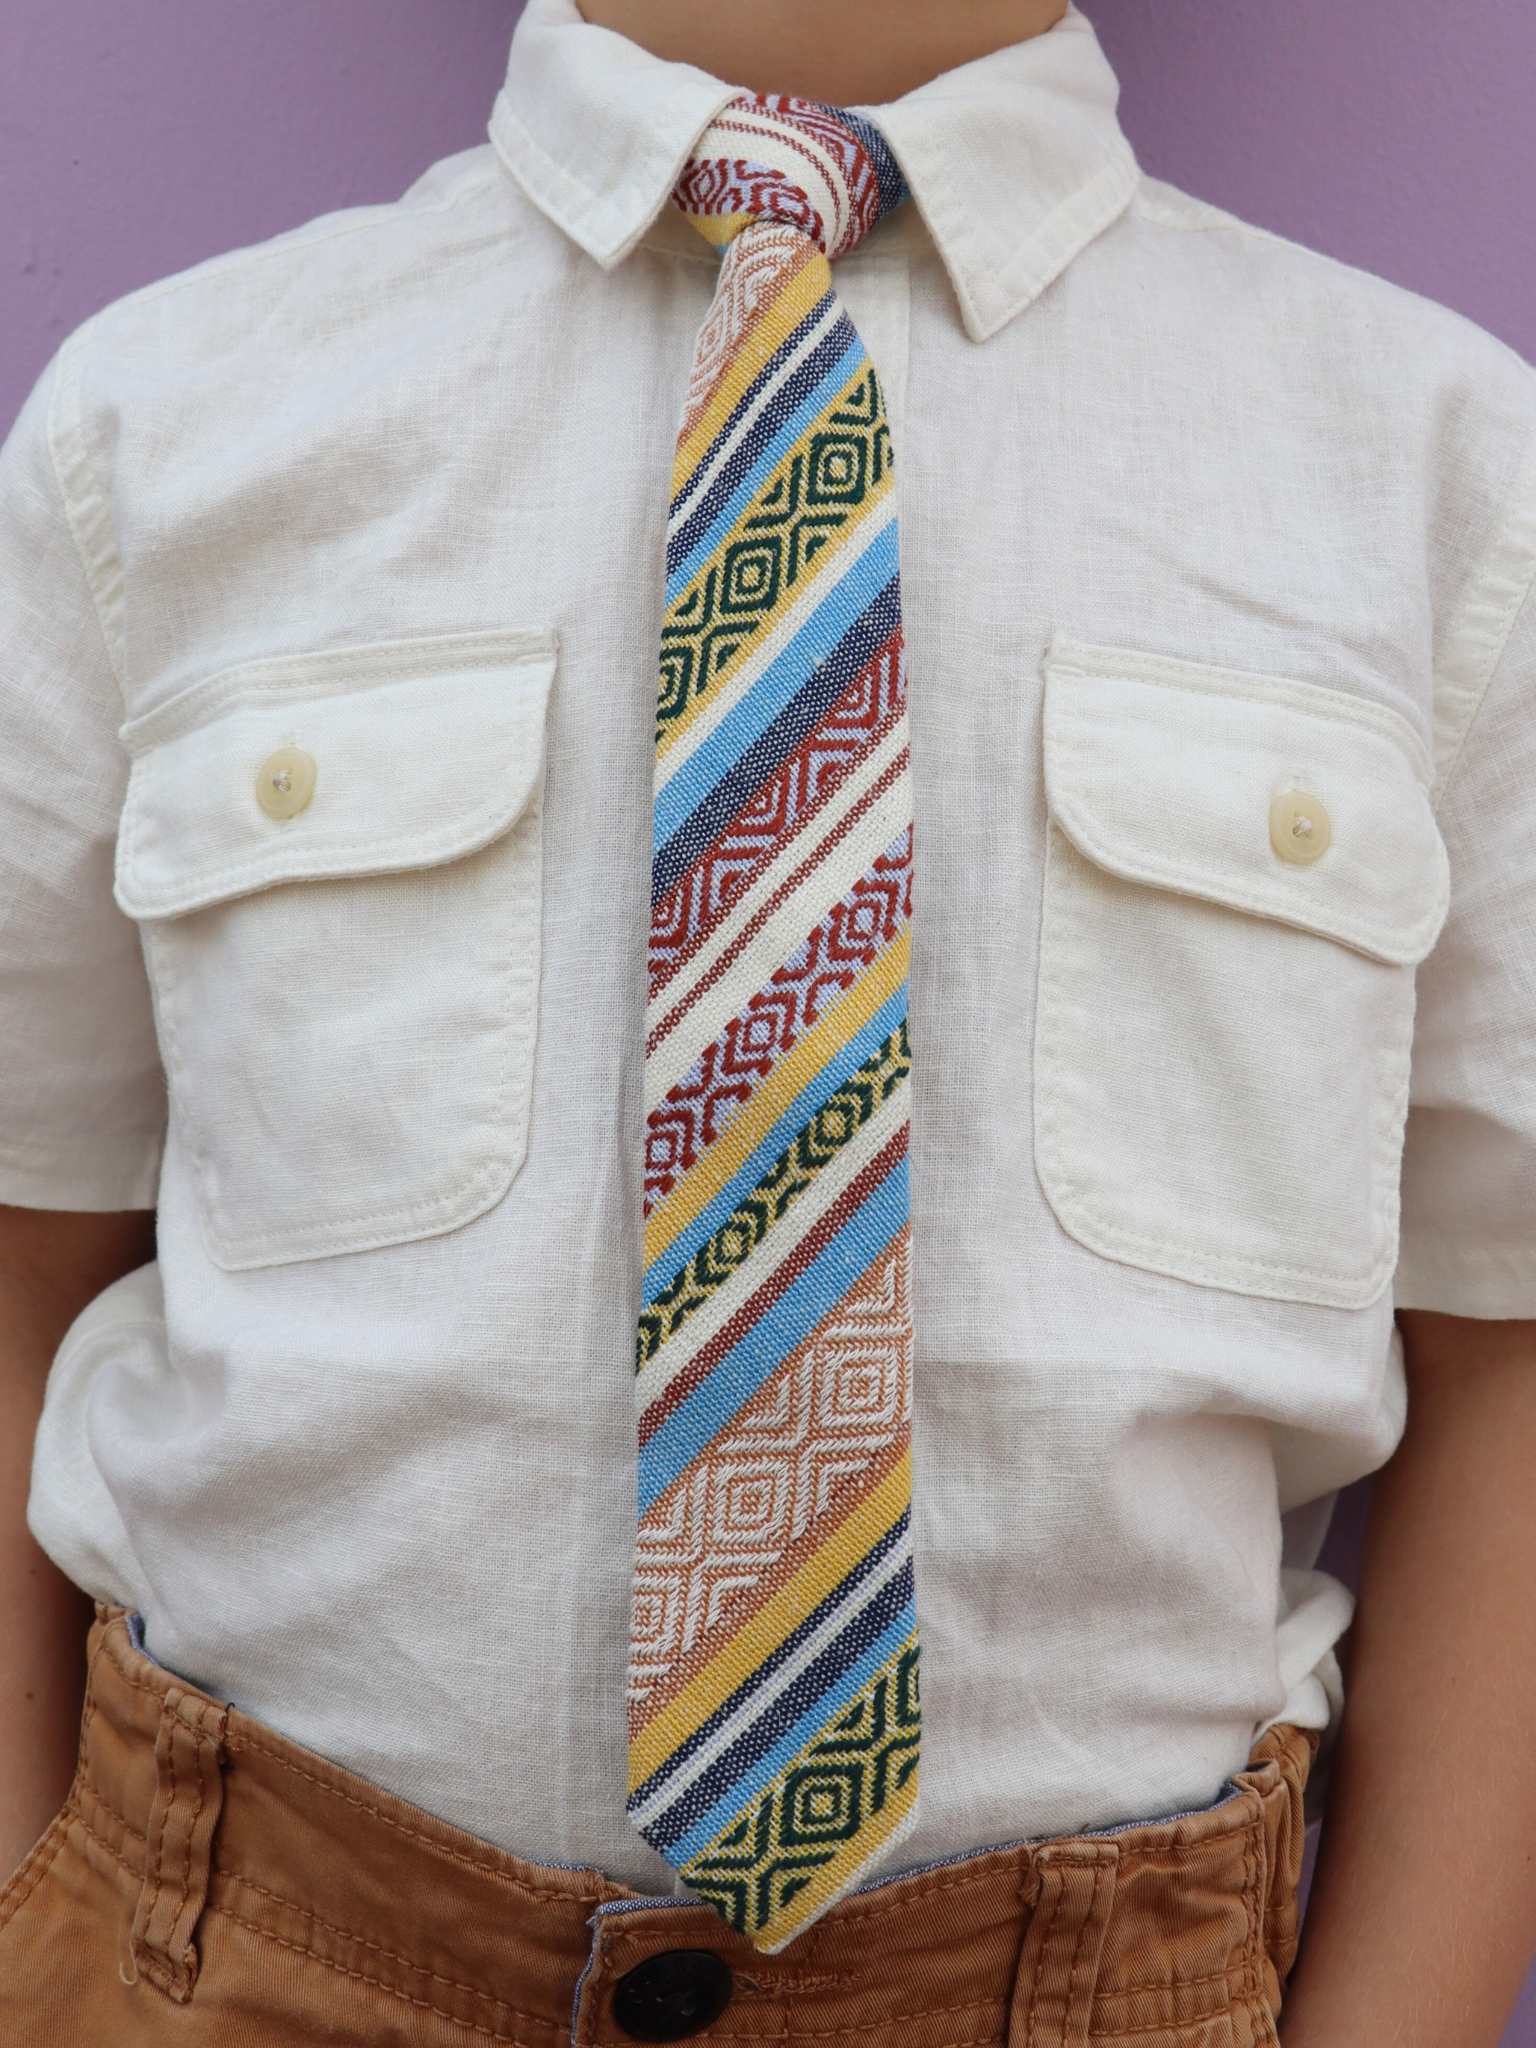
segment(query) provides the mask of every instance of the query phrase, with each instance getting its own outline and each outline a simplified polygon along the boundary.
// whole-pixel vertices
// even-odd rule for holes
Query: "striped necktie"
[[[715,299],[699,338],[673,470],[658,702],[646,1059],[644,1282],[637,1346],[640,1508],[629,1675],[629,1816],[688,1886],[763,1951],[778,1951],[860,1881],[914,1826],[918,1776],[918,1651],[912,1554],[908,971],[912,814],[892,447],[877,374],[835,291],[830,265],[908,196],[887,144],[860,116],[794,98],[740,95],[703,135],[672,197],[694,228],[725,251]]]

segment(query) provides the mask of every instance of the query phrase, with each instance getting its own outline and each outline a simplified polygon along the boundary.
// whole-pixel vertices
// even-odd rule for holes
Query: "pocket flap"
[[[1122,879],[1210,901],[1331,938],[1383,962],[1408,966],[1427,956],[1439,935],[1449,903],[1449,864],[1429,800],[1431,766],[1427,749],[1407,722],[1385,707],[1318,686],[1111,649],[1057,641],[1046,659],[1044,753],[1048,800],[1054,822],[1088,860]],[[1271,806],[1285,792],[1305,792],[1324,806],[1331,835],[1326,851],[1309,866],[1281,858],[1270,841]]]
[[[280,883],[425,868],[460,858],[498,839],[526,809],[543,771],[545,714],[557,647],[550,632],[495,631],[409,640],[249,663],[203,681],[122,730],[132,765],[118,838],[116,896],[126,914],[141,919],[172,917]],[[274,819],[257,803],[257,775],[275,752],[298,748],[315,763],[313,795],[298,815]]]

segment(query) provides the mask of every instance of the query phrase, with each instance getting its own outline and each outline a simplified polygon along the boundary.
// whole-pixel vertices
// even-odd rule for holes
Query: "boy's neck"
[[[1048,30],[1067,12],[1067,0],[965,0],[965,5],[938,6],[931,0],[577,0],[586,20],[613,29],[659,57],[693,64],[733,84],[758,91],[788,93],[833,104],[881,104],[897,98],[950,69]]]

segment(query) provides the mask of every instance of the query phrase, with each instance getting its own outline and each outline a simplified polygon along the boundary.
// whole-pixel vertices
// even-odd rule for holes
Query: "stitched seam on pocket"
[[[179,919],[239,898],[302,883],[379,879],[441,867],[484,850],[516,826],[529,812],[525,803],[509,814],[509,805],[486,804],[429,837],[405,834],[383,841],[370,841],[364,856],[318,847],[304,856],[286,861],[280,873],[272,873],[265,853],[199,872],[195,894],[156,901],[153,908],[137,907],[131,912],[141,924]],[[123,810],[122,832],[126,839],[134,823],[136,798],[131,794]],[[129,898],[138,907],[146,899]]]
[[[1046,670],[1086,681],[1147,681],[1192,693],[1216,696],[1265,707],[1282,707],[1371,731],[1398,743],[1417,771],[1421,787],[1428,793],[1433,773],[1431,751],[1411,722],[1390,706],[1326,686],[1257,671],[1226,670],[1165,656],[1062,640],[1054,643],[1046,654]]]
[[[72,1805],[66,1804],[26,1856],[0,1893],[0,1932],[5,1928],[35,1891],[51,1869],[65,1843],[72,1814]]]
[[[265,658],[237,666],[189,686],[162,705],[124,724],[121,737],[135,760],[157,747],[196,731],[213,714],[248,694],[257,701],[270,692],[282,704],[291,688],[295,701],[330,699],[363,693],[380,681],[420,681],[447,670],[456,676],[488,670],[552,667],[558,657],[557,635],[550,629],[508,629],[479,634],[430,635]]]
[[[1051,943],[1052,916],[1062,914],[1053,897],[1061,882],[1061,863],[1053,835],[1059,828],[1049,826],[1037,976],[1034,1108],[1036,1158],[1051,1207],[1071,1235],[1070,1216],[1082,1225],[1086,1247],[1108,1257],[1124,1252],[1129,1263],[1140,1265],[1154,1253],[1160,1262],[1148,1268],[1194,1284],[1234,1287],[1242,1280],[1307,1290],[1295,1297],[1322,1307],[1367,1308],[1389,1283],[1396,1263],[1395,1231],[1396,1147],[1392,1139],[1405,1115],[1409,1082],[1403,1038],[1391,1050],[1400,1074],[1398,1087],[1388,1097],[1378,1088],[1372,1136],[1372,1167],[1377,1199],[1372,1219],[1384,1234],[1384,1244],[1366,1279],[1349,1285],[1336,1272],[1290,1261],[1256,1259],[1234,1253],[1200,1251],[1172,1239],[1129,1230],[1102,1217],[1091,1195],[1067,1165],[1060,1106],[1063,1092],[1054,1086],[1051,1068],[1072,1071],[1060,1050],[1059,1012],[1068,1008],[1068,992],[1059,961],[1062,947]],[[1410,998],[1405,1027],[1407,1045],[1411,1045],[1413,1006]],[[1411,970],[1382,966],[1382,972],[1407,973]]]
[[[484,1163],[457,1190],[424,1201],[376,1211],[357,1212],[344,1222],[305,1234],[303,1243],[322,1245],[320,1252],[296,1251],[274,1263],[297,1263],[313,1256],[374,1249],[402,1241],[391,1233],[401,1227],[413,1230],[424,1225],[444,1229],[474,1219],[463,1210],[475,1210],[483,1195],[491,1195],[501,1184],[506,1168],[505,1154],[497,1160]],[[248,1258],[261,1265],[268,1261],[260,1255],[280,1251],[288,1241],[280,1231],[241,1235],[237,1263],[221,1266],[222,1270],[245,1270]],[[218,1247],[234,1252],[234,1247],[226,1244],[223,1234],[209,1231]],[[357,1230],[385,1233],[358,1240]]]
[[[447,1989],[467,1992],[497,2006],[516,2019],[546,2025],[539,2014],[522,2010],[470,1983],[444,1975],[355,1931],[341,1927],[325,1919],[311,1908],[266,1887],[240,1872],[221,1870],[217,1873],[226,1885],[246,1889],[305,1920],[339,1940],[367,1951],[384,1961],[394,1963]],[[224,1910],[238,1918],[231,1908],[215,1905],[213,1910]],[[240,1923],[250,1927],[257,1924],[242,1918]],[[275,1930],[261,1929],[270,1934]]]
[[[1114,2030],[1094,2028],[1090,2036],[1090,2045],[1111,2041],[1126,2041],[1155,2038],[1157,2048],[1179,2048],[1180,2041],[1187,2042],[1197,2029],[1209,2039],[1207,2031],[1214,2021],[1230,2017],[1232,2007],[1230,2003],[1191,2020],[1168,2023],[1155,2023],[1148,2026]],[[1256,2043],[1254,2048],[1262,2048],[1262,2043]]]
[[[118,825],[115,890],[121,906],[141,923],[191,914],[214,903],[289,883],[402,872],[439,866],[467,857],[507,833],[528,808],[527,768],[536,743],[535,769],[542,774],[545,725],[558,654],[553,630],[402,640],[254,663],[192,686],[167,705],[121,728],[133,760]],[[478,685],[476,701],[487,705],[486,686],[517,677],[517,689],[493,705],[499,738],[486,755],[491,786],[471,804],[455,795],[452,818],[428,827],[407,825],[381,833],[371,818],[363,831],[346,809],[271,832],[219,862],[163,878],[164,850],[144,852],[146,806],[154,810],[155,758],[200,735],[217,750],[224,717],[230,710],[262,713],[265,720],[291,722],[296,709],[308,707],[320,724],[350,702],[356,707],[343,717],[341,740],[366,717],[377,691],[420,688],[445,679],[454,686]],[[289,672],[297,679],[290,692],[281,686]],[[489,779],[484,765],[475,779],[482,786]]]
[[[521,911],[532,928],[527,946],[519,945],[520,933],[512,931],[502,972],[504,991],[497,1033],[501,1047],[499,1072],[492,1089],[488,1123],[505,1138],[515,1127],[508,1113],[519,1075],[519,1024],[530,1039],[525,1057],[521,1058],[525,1090],[530,1084],[537,1016],[534,1008],[542,901],[542,793],[538,793],[518,824],[537,828],[530,856],[536,870]],[[414,1234],[424,1224],[444,1229],[460,1226],[483,1214],[510,1184],[523,1153],[517,1144],[503,1142],[498,1151],[453,1191],[433,1198],[355,1214],[332,1230],[312,1230],[305,1241],[329,1249],[364,1250],[400,1241],[392,1235],[402,1227]],[[285,1242],[284,1232],[276,1230],[243,1237],[243,1259],[257,1259]],[[526,1145],[526,1118],[521,1120],[523,1150]],[[293,1255],[295,1260],[318,1254],[304,1251]],[[369,1242],[358,1242],[357,1232],[369,1234]]]
[[[497,1867],[492,1859],[469,1855],[437,1837],[385,1812],[377,1802],[357,1797],[255,1737],[231,1730],[226,1740],[226,1751],[232,1759],[242,1754],[260,1755],[325,1795],[374,1818],[382,1826],[410,1840],[421,1843],[446,1860],[512,1888],[520,1896],[536,1902],[567,1903],[593,1906],[631,1896],[625,1889],[592,1872],[593,1883],[589,1889],[570,1891],[534,1887]],[[218,1865],[221,1875],[240,1875]]]
[[[279,1226],[235,1235],[223,1227],[221,1207],[214,1193],[218,1169],[187,1085],[189,1065],[175,1016],[184,978],[166,971],[166,933],[157,919],[144,927],[152,968],[156,1014],[175,1115],[183,1133],[198,1192],[200,1217],[209,1251],[222,1270],[239,1271],[381,1248],[465,1226],[494,1206],[511,1184],[526,1153],[528,1104],[537,1036],[537,999],[542,927],[543,790],[542,777],[507,843],[526,835],[533,844],[516,847],[513,856],[532,868],[521,902],[510,901],[508,942],[501,968],[503,995],[496,1032],[501,1049],[495,1077],[489,1086],[485,1124],[499,1139],[498,1149],[448,1192],[425,1200],[405,1201],[350,1214],[343,1220],[296,1232]],[[522,1115],[510,1115],[520,1086]]]
[[[1408,721],[1389,708],[1312,685],[1257,674],[1244,678],[1160,657],[1060,643],[1047,654],[1044,671],[1048,685],[1044,741],[1051,812],[1084,854],[1107,872],[1144,885],[1202,897],[1249,914],[1324,934],[1345,945],[1398,966],[1415,964],[1429,952],[1444,921],[1449,876],[1442,848],[1433,904],[1399,927],[1365,904],[1353,908],[1347,917],[1331,914],[1326,866],[1276,872],[1265,886],[1206,861],[1179,861],[1154,846],[1135,845],[1130,853],[1106,834],[1074,774],[1053,775],[1050,764],[1059,757],[1064,771],[1080,761],[1096,761],[1095,734],[1072,699],[1049,690],[1056,679],[1092,685],[1122,683],[1166,688],[1179,694],[1212,697],[1262,712],[1287,710],[1321,723],[1368,733],[1393,748],[1417,782],[1431,835],[1435,830],[1429,805],[1430,761],[1423,742]]]
[[[1101,830],[1091,810],[1070,793],[1056,799],[1052,815],[1085,857],[1114,877],[1176,895],[1192,895],[1253,917],[1286,924],[1340,944],[1390,965],[1411,966],[1427,955],[1444,921],[1444,905],[1438,896],[1431,910],[1420,914],[1411,926],[1391,927],[1377,917],[1357,912],[1346,919],[1329,915],[1327,906],[1270,894],[1236,880],[1220,867],[1176,862],[1138,848],[1130,858]],[[1058,753],[1092,759],[1091,746],[1076,735],[1056,734],[1053,744]],[[1293,871],[1317,880],[1319,868]]]

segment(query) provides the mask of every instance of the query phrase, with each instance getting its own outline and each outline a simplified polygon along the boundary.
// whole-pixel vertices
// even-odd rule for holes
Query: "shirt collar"
[[[949,274],[970,336],[984,341],[1030,304],[1129,205],[1140,173],[1116,117],[1119,86],[1088,21],[1074,8],[1049,33],[951,71],[892,104],[862,109],[885,133]],[[734,90],[698,68],[656,59],[625,38],[583,20],[574,0],[529,0],[513,38],[508,74],[490,122],[491,141],[507,170],[551,220],[606,269],[628,256],[664,207],[696,140]]]

